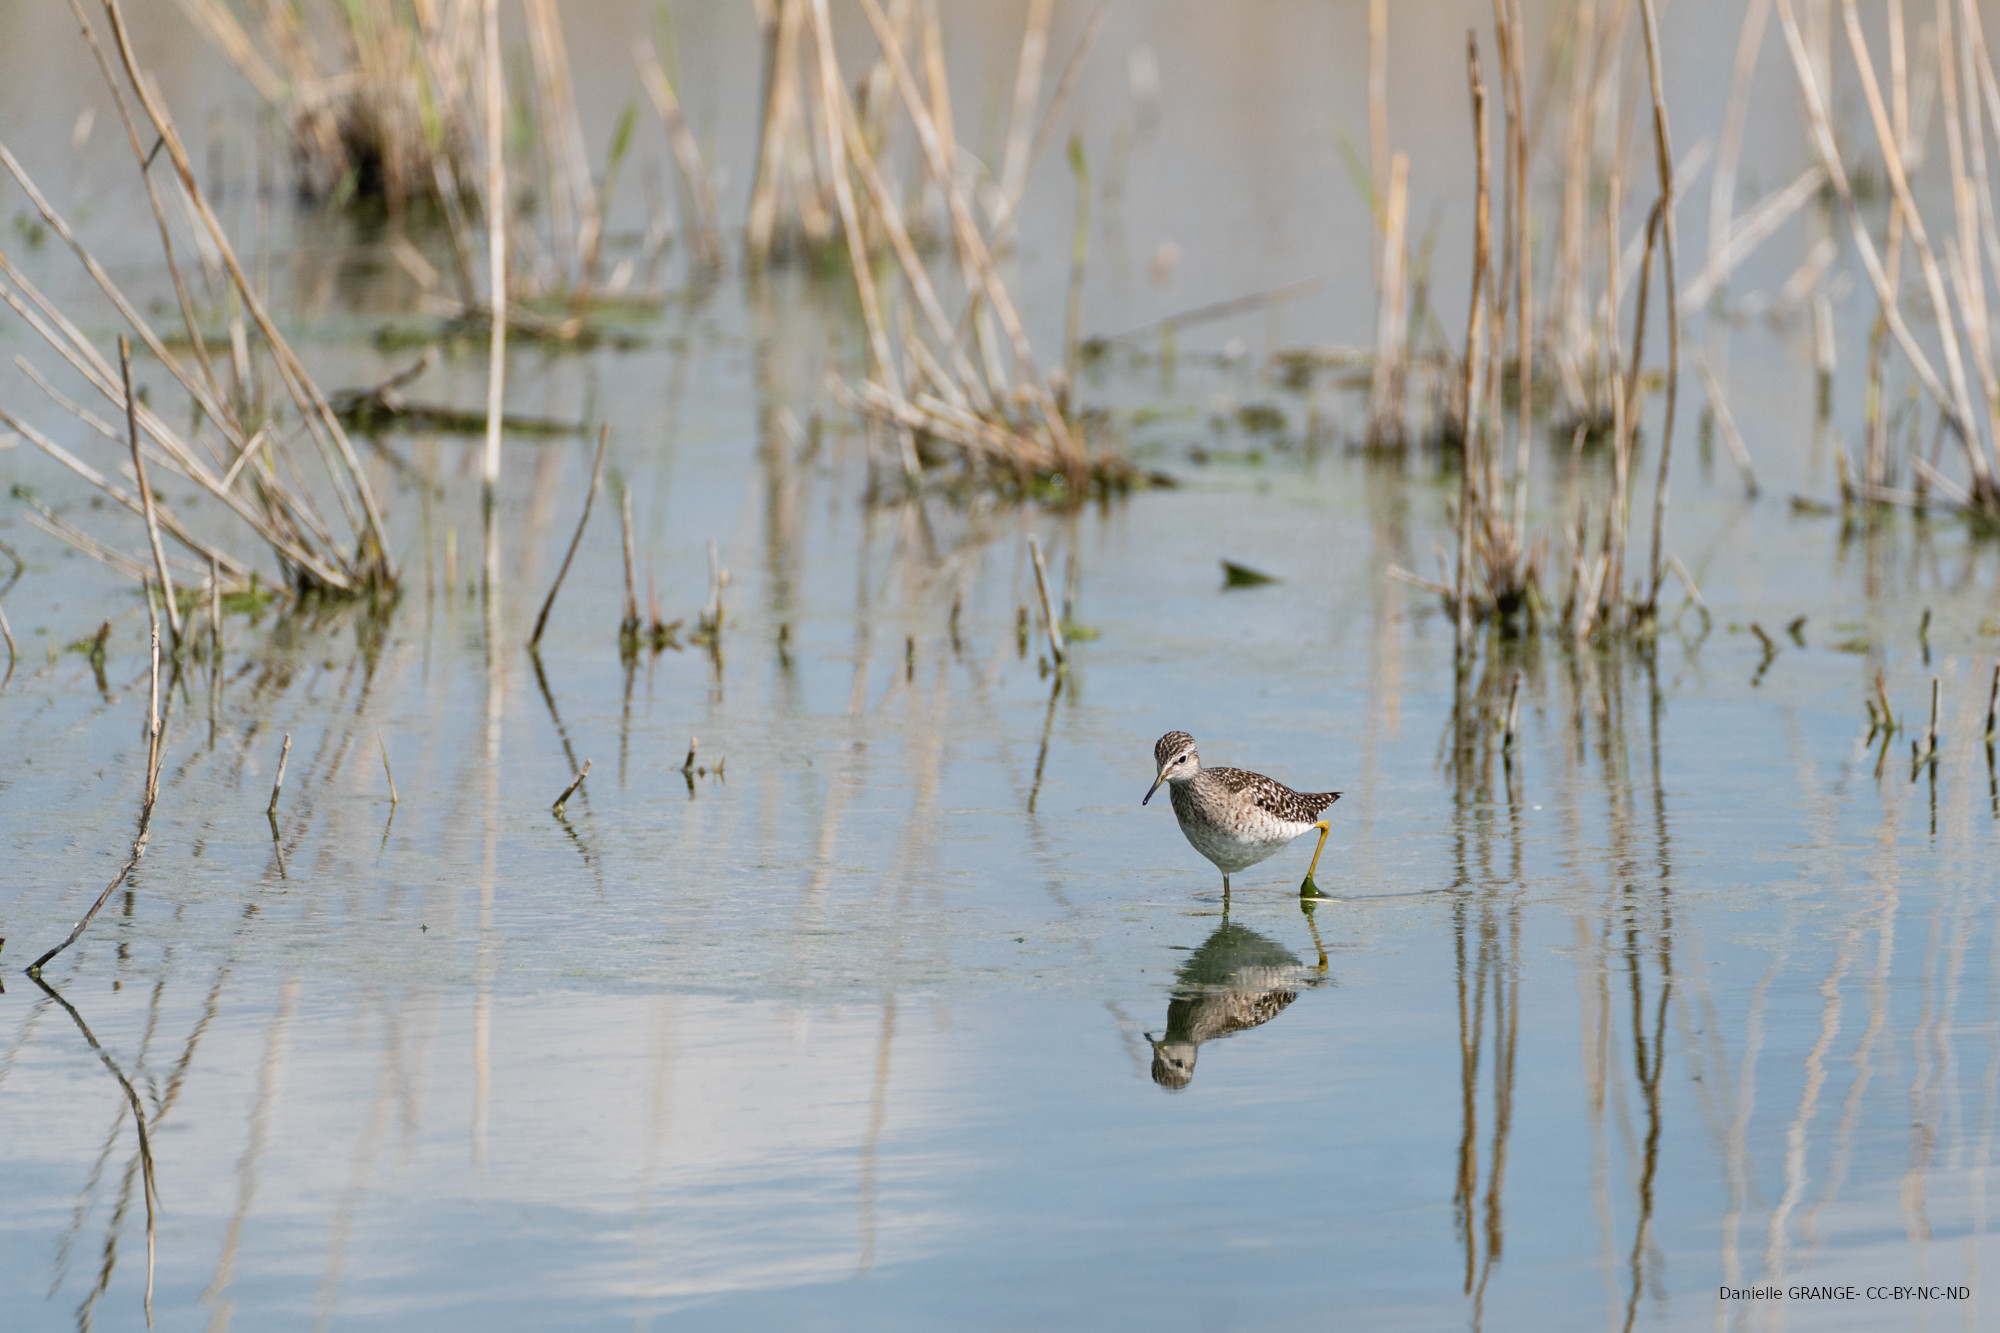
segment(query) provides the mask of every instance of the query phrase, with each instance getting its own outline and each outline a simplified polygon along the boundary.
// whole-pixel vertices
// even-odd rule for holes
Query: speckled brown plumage
[[[1264,775],[1242,769],[1201,767],[1192,736],[1176,731],[1163,736],[1154,748],[1158,773],[1154,786],[1167,782],[1178,822],[1190,844],[1223,872],[1226,891],[1230,875],[1262,861],[1319,825],[1320,816],[1342,795],[1338,792],[1300,793]]]

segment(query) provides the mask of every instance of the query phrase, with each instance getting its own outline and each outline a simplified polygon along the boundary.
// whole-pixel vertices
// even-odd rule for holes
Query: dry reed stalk
[[[1751,0],[1746,9],[1736,49],[1715,170],[1711,179],[1707,269],[1702,276],[1713,270],[1725,276],[1730,266],[1721,262],[1734,238],[1734,193],[1747,116],[1750,85],[1770,15],[1771,0]],[[1705,298],[1689,294],[1688,306],[1699,307]]]
[[[528,46],[535,77],[536,120],[542,131],[547,194],[551,208],[551,238],[559,272],[577,275],[579,286],[588,285],[589,275],[583,258],[594,251],[603,226],[597,193],[592,182],[587,149],[577,113],[565,41],[554,0],[522,0],[529,36]]]
[[[1486,97],[1475,33],[1467,31],[1467,64],[1476,152],[1475,234],[1472,285],[1462,380],[1462,436],[1461,481],[1457,516],[1458,542],[1453,587],[1455,642],[1460,654],[1470,647],[1470,612],[1469,559],[1472,542],[1475,442],[1481,431],[1477,389],[1483,381],[1480,371],[1481,334],[1485,326],[1486,275],[1490,262],[1490,177]]]
[[[160,537],[153,493],[148,481],[140,439],[131,374],[131,354],[129,341],[121,334],[118,341],[129,434],[129,445],[136,485],[144,515],[151,550],[175,650],[179,650],[182,637],[177,600]]]
[[[1996,375],[1988,314],[1985,267],[1982,260],[1980,211],[1982,198],[1990,209],[1984,169],[1984,128],[1976,97],[1969,98],[1961,116],[1959,85],[1961,73],[1971,82],[1976,78],[1970,63],[1974,43],[1957,40],[1950,3],[1939,0],[1937,15],[1940,87],[1943,97],[1946,138],[1957,229],[1956,244],[1946,241],[1946,263],[1964,324],[1987,415],[1988,435],[2000,450],[2000,375]]]
[[[1983,505],[2000,508],[2000,494],[1974,421],[1959,343],[1959,332],[1940,267],[1909,186],[1901,140],[1890,120],[1853,0],[1842,0],[1843,20],[1892,187],[1903,212],[1936,321],[1951,388],[1953,422],[1973,475],[1973,494]]]
[[[1775,0],[1781,25],[1804,96],[1812,141],[1848,220],[1855,246],[1882,308],[1886,325],[1923,387],[1971,451],[1968,422],[1957,395],[1947,390],[1904,320],[1876,246],[1856,206],[1850,181],[1839,155],[1824,91],[1827,85],[1816,67],[1790,0]],[[1907,183],[1895,193],[1899,205],[1907,192]],[[1872,115],[1879,98],[1878,88],[1870,99]]]
[[[1032,133],[1048,45],[1048,33],[1053,11],[1053,0],[1030,0],[1018,59],[1008,131],[999,176],[998,199],[991,217],[995,250],[1005,250],[1009,245],[1018,202],[1024,192],[1031,159]]]
[[[683,229],[696,266],[707,272],[719,271],[723,263],[722,235],[715,183],[701,157],[700,150],[686,124],[680,101],[652,43],[636,48],[633,54],[648,96],[664,126],[682,187]]]
[[[1711,244],[1706,264],[1681,294],[1682,307],[1692,312],[1706,303],[1709,297],[1727,283],[1730,273],[1755,249],[1776,232],[1818,194],[1827,182],[1825,170],[1816,164],[1808,168],[1786,186],[1768,196],[1732,224],[1720,244]]]
[[[1934,676],[1931,684],[1929,722],[1919,750],[1918,742],[1913,742],[1913,751],[1919,764],[1929,763],[1934,764],[1938,756],[1938,738],[1940,715],[1940,679]]]
[[[1059,669],[1066,661],[1067,645],[1061,624],[1054,615],[1048,590],[1043,559],[1036,539],[1031,535],[1029,539],[1029,549],[1036,580],[1037,590],[1046,630],[1049,637],[1052,659]]]
[[[1401,152],[1394,154],[1389,171],[1377,275],[1378,306],[1375,358],[1367,409],[1366,439],[1369,448],[1389,450],[1401,449],[1406,441],[1406,416],[1408,277],[1407,272],[1408,156]]]
[[[1511,190],[1515,252],[1513,260],[1516,281],[1515,312],[1518,411],[1514,481],[1514,533],[1525,534],[1534,395],[1533,378],[1535,336],[1532,255],[1532,240],[1529,227],[1529,198],[1530,144],[1525,123],[1522,25],[1518,0],[1505,0],[1513,107],[1509,120],[1510,148],[1514,174]]]
[[[1757,498],[1759,490],[1750,456],[1735,422],[1721,387],[1703,358],[1698,354],[1693,357],[1693,365],[1705,392],[1710,410],[1727,448],[1742,474],[1748,500]]]
[[[280,796],[291,744],[290,732],[285,732],[280,757],[269,802],[267,806],[267,816],[274,816]]]
[[[528,644],[530,651],[535,650],[544,631],[548,617],[581,541],[593,506],[608,438],[608,424],[600,428],[600,437],[594,459],[584,506],[577,527],[547,596],[537,616]]]
[[[1368,19],[1368,92],[1370,139],[1370,184],[1377,197],[1371,203],[1379,221],[1382,213],[1380,197],[1390,170],[1390,153],[1387,114],[1388,48],[1387,19],[1387,0],[1370,0]],[[1378,252],[1378,272],[1381,259]]]
[[[1655,615],[1658,595],[1664,579],[1663,542],[1678,389],[1679,363],[1679,318],[1676,267],[1677,245],[1675,206],[1674,162],[1666,107],[1655,0],[1640,0],[1649,74],[1657,171],[1661,194],[1656,209],[1662,217],[1664,281],[1666,301],[1668,352],[1666,396],[1651,538],[1649,583],[1639,611],[1648,618]]]
[[[974,473],[1026,483],[1038,476],[1061,476],[1075,498],[1097,483],[1118,484],[1127,474],[1116,460],[1091,459],[1073,435],[1065,404],[1036,365],[1023,322],[992,257],[1000,240],[977,222],[960,180],[933,14],[925,7],[922,26],[929,90],[928,99],[906,59],[899,22],[872,0],[863,4],[880,46],[879,68],[885,70],[918,138],[920,160],[948,218],[951,248],[967,293],[964,311],[954,320],[946,311],[896,201],[911,192],[883,178],[867,126],[856,112],[834,54],[824,0],[814,0],[808,10],[815,96],[803,113],[812,121],[860,302],[870,350],[870,375],[862,384],[835,386],[842,399],[894,433],[905,479],[914,484],[923,464],[918,442],[951,445]],[[888,279],[922,311],[919,326],[905,331],[901,358],[892,346],[884,298],[870,265],[870,238],[885,239],[898,264]],[[769,98],[773,118],[787,116],[781,95]],[[1005,334],[1006,359],[989,327],[989,319]],[[1031,159],[1034,140],[1021,150]],[[911,382],[902,383],[905,359]]]
[[[325,463],[356,540],[352,550],[334,539],[305,489],[280,480],[278,473],[256,474],[248,496],[233,486],[239,469],[260,447],[295,477],[296,472],[267,429],[248,436],[229,400],[219,395],[205,363],[193,374],[174,357],[4,146],[0,158],[114,306],[189,396],[196,424],[186,439],[125,392],[123,366],[115,368],[79,327],[0,256],[0,296],[121,415],[128,417],[124,440],[82,406],[67,399],[26,362],[23,369],[62,407],[99,434],[130,449],[132,433],[141,435],[142,460],[161,464],[215,496],[267,543],[286,570],[278,586],[349,593],[394,586],[377,509],[365,474],[319,389],[273,326],[204,197],[170,118],[134,58],[117,4],[105,5],[123,70],[172,165],[189,221],[213,258],[234,302],[253,317],[262,346],[272,359]],[[249,567],[198,539],[164,505],[153,501],[149,535],[162,528],[208,563],[243,579]],[[114,67],[79,5],[72,5],[117,104],[142,173],[150,154],[141,145]],[[148,507],[11,415],[21,433],[137,514]],[[145,173],[170,270],[182,295],[186,292],[166,229],[158,191]],[[54,525],[65,539],[102,559],[109,553],[99,542],[77,541],[66,525]],[[220,476],[220,459],[229,454],[238,461]],[[190,306],[183,304],[184,321],[195,324]],[[222,436],[219,448],[204,428]]]
[[[796,86],[798,63],[798,35],[807,0],[777,0],[764,21],[763,94],[756,173],[753,181],[746,224],[746,252],[752,264],[768,263],[776,243],[780,185],[798,111]]]
[[[853,195],[845,152],[846,94],[834,53],[826,0],[810,0],[820,76],[821,124],[833,178],[834,194],[861,304],[876,375],[885,391],[899,400],[903,397],[898,362],[892,355],[858,212]],[[894,423],[898,455],[906,479],[913,485],[918,481],[920,470],[914,434],[906,424]]]
[[[1062,113],[1068,105],[1081,76],[1086,58],[1110,13],[1111,0],[1101,0],[1087,20],[1041,119],[1027,153],[1027,163],[1030,169],[1057,133]],[[1010,226],[1021,202],[1021,193],[1025,191],[1028,171],[1021,174],[1020,191],[1001,198],[1000,211],[992,223],[997,234]],[[890,82],[886,62],[877,64],[885,85]]]
[[[370,582],[393,589],[395,576],[378,507],[359,459],[327,400],[266,311],[258,289],[246,275],[227,236],[200,187],[190,157],[171,118],[137,63],[119,0],[103,0],[127,78],[169,158],[190,209],[255,324],[299,412],[338,483],[337,494],[346,508],[351,497],[361,514],[348,514],[361,545],[361,562]]]
[[[507,316],[507,235],[508,201],[504,146],[505,90],[499,39],[498,0],[481,0],[485,95],[486,219],[488,238],[490,330],[489,337],[487,415],[482,469],[485,540],[484,577],[489,588],[497,586],[500,574],[497,505],[501,460]]]
[[[1563,160],[1562,196],[1549,316],[1553,323],[1552,352],[1568,418],[1579,420],[1595,415],[1584,374],[1591,357],[1586,274],[1591,226],[1587,207],[1591,187],[1595,92],[1595,62],[1591,57],[1597,18],[1597,0],[1578,0],[1574,13],[1569,98]]]

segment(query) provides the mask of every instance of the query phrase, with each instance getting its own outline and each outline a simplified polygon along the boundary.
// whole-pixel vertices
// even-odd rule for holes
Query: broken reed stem
[[[8,652],[10,667],[18,658],[18,650],[4,611],[4,605],[0,605],[0,637],[4,637]]]
[[[130,450],[140,500],[156,571],[161,585],[168,623],[176,653],[180,647],[182,635],[178,607],[159,532],[153,493],[150,487],[141,448],[136,401],[131,376],[131,352],[129,340],[121,334],[118,341]]]
[[[680,771],[685,775],[692,775],[694,770],[698,746],[698,737],[691,736],[685,759]]]
[[[1939,727],[1940,701],[1940,679],[1934,676],[1932,681],[1929,723],[1925,739],[1924,755],[1927,760],[1934,760],[1937,754],[1937,743]]]
[[[279,800],[291,743],[290,732],[285,732],[279,762],[266,814],[274,816]]]
[[[1053,615],[1051,601],[1048,593],[1043,559],[1036,538],[1029,536],[1029,545],[1044,622],[1049,636],[1054,664],[1059,667],[1064,664],[1066,656],[1066,642],[1060,625]]]
[[[537,616],[528,645],[531,651],[537,647],[556,598],[582,539],[594,501],[608,438],[608,423],[601,426],[599,439],[585,501],[579,522],[551,588]]]
[[[394,782],[385,740],[378,731],[378,742],[388,784],[392,809],[399,804],[399,799]]]
[[[499,36],[498,0],[483,0],[484,75],[486,102],[487,193],[485,203],[488,244],[490,298],[489,373],[483,473],[483,497],[485,521],[485,578],[489,587],[498,583],[500,562],[496,516],[501,460],[501,433],[503,418],[507,284],[506,234],[508,210],[504,141],[505,91]]]
[[[2000,731],[2000,663],[1996,663],[1989,695],[1989,708],[1986,716],[1984,737],[1990,742],[1996,738],[1996,731]]]
[[[551,813],[559,819],[563,816],[567,800],[581,787],[591,768],[592,761],[587,759],[572,781],[555,800],[551,808]]]
[[[1490,177],[1486,98],[1475,32],[1467,30],[1467,63],[1476,147],[1476,191],[1474,261],[1462,380],[1461,482],[1458,511],[1458,546],[1454,580],[1455,648],[1462,655],[1470,638],[1469,567],[1472,528],[1473,481],[1477,419],[1481,331],[1486,323],[1485,298],[1487,273],[1490,263]]]
[[[150,839],[150,827],[158,795],[158,786],[164,751],[160,707],[160,636],[157,616],[152,616],[147,765],[138,827],[130,855],[113,878],[62,942],[42,954],[27,969],[28,975],[37,979],[47,963],[75,943],[114,892],[125,883],[145,853]],[[149,617],[152,613],[150,588],[148,594]]]

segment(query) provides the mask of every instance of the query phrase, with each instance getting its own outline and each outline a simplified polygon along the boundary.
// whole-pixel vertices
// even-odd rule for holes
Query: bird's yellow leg
[[[1310,891],[1316,894],[1318,891],[1313,879],[1317,864],[1330,831],[1329,821],[1321,820],[1313,826],[1319,830],[1319,840],[1306,877],[1301,886],[1302,893]]]

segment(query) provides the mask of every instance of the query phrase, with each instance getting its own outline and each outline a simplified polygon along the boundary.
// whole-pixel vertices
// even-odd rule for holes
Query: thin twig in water
[[[267,810],[267,815],[274,815],[279,800],[291,743],[290,732],[285,732],[279,761]]]
[[[556,799],[551,808],[552,814],[559,818],[563,816],[567,800],[581,787],[590,770],[592,761],[587,758],[573,780]]]
[[[392,809],[400,803],[394,782],[385,740],[378,731],[378,744],[380,748],[391,799]]]
[[[550,590],[538,614],[528,645],[531,650],[537,647],[557,595],[582,539],[594,501],[608,437],[608,423],[600,428],[600,439],[596,452],[585,502],[577,528]]]

